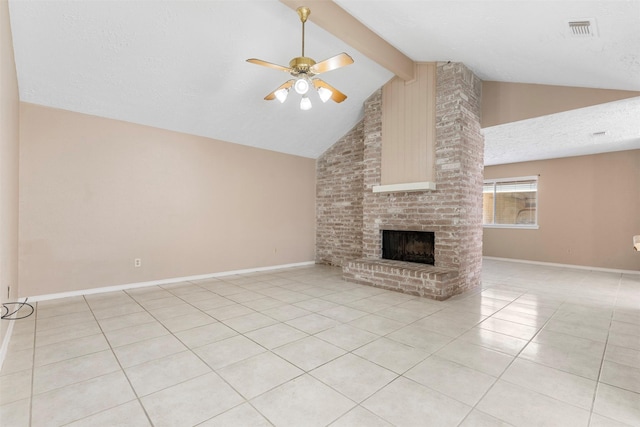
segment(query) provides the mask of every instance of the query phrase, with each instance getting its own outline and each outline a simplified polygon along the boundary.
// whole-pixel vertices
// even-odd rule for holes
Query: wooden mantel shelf
[[[410,192],[427,191],[431,191],[436,190],[436,182],[426,182],[414,182],[410,183],[392,184],[375,186],[374,185],[372,189],[374,193],[399,192]]]

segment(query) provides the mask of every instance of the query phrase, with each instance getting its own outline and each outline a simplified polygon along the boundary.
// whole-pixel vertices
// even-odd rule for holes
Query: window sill
[[[487,228],[508,229],[539,229],[539,225],[535,224],[527,225],[523,224],[517,225],[519,224],[483,224],[483,228]]]

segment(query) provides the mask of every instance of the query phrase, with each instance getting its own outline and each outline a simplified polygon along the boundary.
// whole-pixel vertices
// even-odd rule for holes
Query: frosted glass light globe
[[[300,109],[303,110],[309,110],[312,108],[312,104],[310,100],[307,96],[303,96],[300,103]]]
[[[299,77],[296,81],[294,85],[294,89],[298,94],[303,95],[307,93],[309,91],[310,85],[309,81],[304,77]]]
[[[318,87],[318,92],[319,96],[323,103],[325,103],[330,99],[333,94],[333,92],[327,88],[321,87],[319,89]]]
[[[284,103],[287,98],[287,97],[289,90],[287,89],[278,89],[274,94],[277,99],[282,103]]]

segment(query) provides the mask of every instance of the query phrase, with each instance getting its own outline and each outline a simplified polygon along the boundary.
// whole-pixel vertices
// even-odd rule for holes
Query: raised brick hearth
[[[346,280],[442,300],[480,284],[482,257],[482,194],[484,141],[479,125],[481,81],[462,64],[458,63],[438,64],[436,94],[436,191],[375,193],[371,189],[381,183],[381,89],[366,101],[363,121],[319,158],[317,165],[317,262],[342,266]],[[385,229],[398,230],[431,231],[435,233],[435,266],[381,259],[381,231]]]
[[[420,296],[427,297],[437,300],[444,300],[451,296],[452,290],[457,286],[458,272],[454,269],[450,269],[423,264],[382,259],[358,259],[349,261],[343,268],[344,278],[349,281]]]

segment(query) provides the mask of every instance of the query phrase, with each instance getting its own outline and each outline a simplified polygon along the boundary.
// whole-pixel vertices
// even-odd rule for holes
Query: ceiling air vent
[[[596,27],[594,19],[577,19],[575,20],[568,21],[569,31],[570,35],[575,38],[596,37],[597,33]]]

